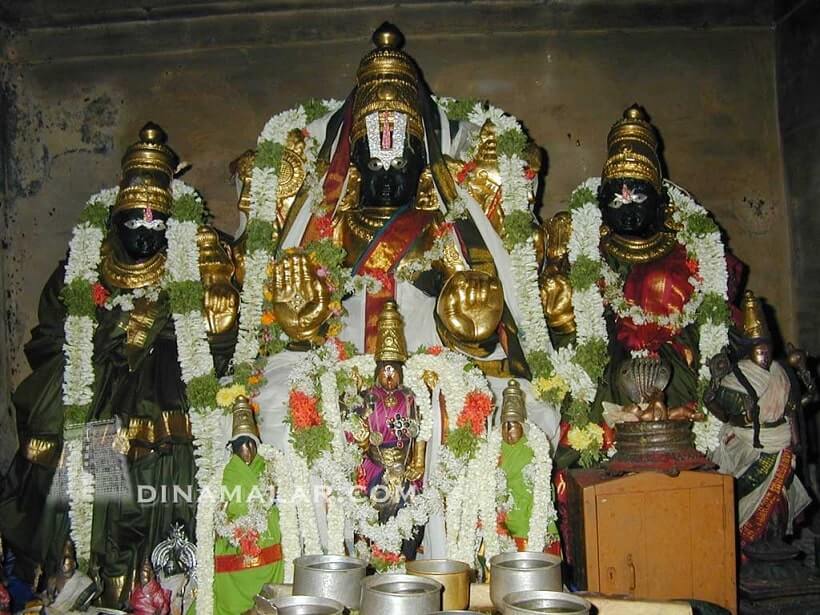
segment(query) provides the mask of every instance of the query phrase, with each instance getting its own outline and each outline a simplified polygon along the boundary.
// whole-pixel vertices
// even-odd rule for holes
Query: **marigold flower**
[[[274,313],[270,311],[267,311],[262,314],[261,321],[262,325],[266,326],[270,326],[276,322],[276,317]]]
[[[464,407],[457,420],[457,427],[468,426],[474,435],[479,436],[483,435],[486,425],[486,420],[492,411],[492,403],[490,398],[486,394],[476,391],[472,391],[466,395]]]
[[[289,406],[291,413],[292,426],[296,429],[306,429],[310,427],[321,425],[322,420],[318,412],[317,399],[301,391],[295,390],[291,390],[289,394]]]

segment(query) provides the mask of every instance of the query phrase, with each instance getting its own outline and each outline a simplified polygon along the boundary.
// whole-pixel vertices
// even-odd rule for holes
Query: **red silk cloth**
[[[688,260],[685,247],[677,245],[667,256],[652,262],[634,265],[628,274],[624,287],[624,296],[628,302],[641,308],[648,315],[666,316],[681,312],[695,290],[688,279],[696,274],[696,265]],[[630,350],[648,350],[656,353],[664,343],[671,341],[680,331],[676,329],[665,327],[652,323],[636,324],[629,318],[617,318],[617,339]]]
[[[282,551],[281,544],[278,543],[262,549],[259,555],[254,557],[250,557],[243,554],[229,555],[216,555],[214,559],[215,569],[215,573],[222,573],[235,572],[247,569],[268,565],[282,560]]]

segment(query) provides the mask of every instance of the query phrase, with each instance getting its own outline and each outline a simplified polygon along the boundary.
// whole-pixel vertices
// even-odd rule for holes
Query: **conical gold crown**
[[[408,355],[404,331],[404,323],[395,301],[386,301],[378,320],[378,331],[376,343],[375,357],[376,361],[395,362],[405,363]]]
[[[511,379],[503,392],[501,416],[500,418],[501,424],[508,422],[512,422],[525,423],[527,416],[524,392],[516,380]]]
[[[744,294],[742,309],[743,311],[743,332],[745,337],[751,340],[770,340],[770,335],[766,321],[764,316],[761,302],[754,294],[751,290],[747,290]]]
[[[170,189],[171,181],[178,163],[178,158],[171,148],[166,145],[167,135],[158,125],[149,122],[140,131],[139,140],[128,148],[122,160],[122,177],[117,201],[113,209],[113,213],[130,209],[150,209],[170,215],[172,197]]]
[[[404,38],[401,32],[393,25],[385,22],[374,32],[372,40],[377,47],[361,60],[357,74],[357,89],[353,106],[353,120],[351,134],[351,143],[355,142],[366,135],[365,118],[373,112],[386,111],[400,112],[407,115],[407,129],[410,134],[423,139],[423,127],[419,105],[419,75],[417,67],[412,58],[402,50]]]
[[[642,108],[635,104],[625,110],[622,118],[613,125],[607,138],[608,157],[602,170],[602,182],[614,179],[633,179],[645,181],[651,184],[657,191],[661,191],[662,181],[661,166],[657,151],[658,147],[658,137]]]
[[[256,423],[254,414],[247,397],[239,396],[234,403],[232,411],[232,427],[231,442],[243,436],[249,437],[257,442],[257,444],[261,441],[258,427]]]

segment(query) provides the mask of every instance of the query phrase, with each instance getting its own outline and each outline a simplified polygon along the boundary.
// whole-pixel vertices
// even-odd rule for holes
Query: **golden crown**
[[[402,50],[404,38],[401,32],[393,25],[385,22],[374,33],[372,39],[376,47],[361,60],[357,73],[357,89],[353,105],[351,139],[352,144],[366,135],[365,118],[373,112],[386,111],[400,112],[407,115],[407,132],[423,140],[424,135],[418,99],[419,74],[415,63],[411,57]]]
[[[769,340],[770,336],[760,300],[754,294],[751,290],[747,290],[744,294],[742,307],[743,313],[743,329],[744,337],[751,340]]]
[[[232,410],[232,426],[231,443],[241,437],[246,436],[254,440],[257,444],[260,443],[260,434],[256,423],[254,414],[247,397],[239,396],[234,402]]]
[[[524,392],[516,380],[511,379],[503,392],[502,403],[502,407],[500,420],[501,424],[508,422],[512,422],[525,423],[527,416]]]
[[[662,185],[662,177],[660,161],[657,153],[658,139],[655,131],[642,108],[637,105],[633,105],[624,111],[623,117],[612,126],[607,139],[608,156],[602,171],[602,180],[621,179],[635,179],[648,182],[659,192]]]
[[[172,196],[170,186],[179,159],[171,148],[166,145],[167,135],[158,125],[149,122],[140,131],[139,140],[128,148],[122,159],[122,179],[120,183],[120,190],[112,213],[132,209],[150,209],[167,214],[171,213]]]
[[[375,354],[376,361],[395,362],[405,363],[408,355],[404,331],[404,323],[395,301],[387,300],[378,318],[378,329]]]

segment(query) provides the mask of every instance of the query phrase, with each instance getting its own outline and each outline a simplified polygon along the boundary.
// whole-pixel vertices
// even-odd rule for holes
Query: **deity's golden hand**
[[[422,440],[416,440],[413,446],[413,456],[405,471],[405,479],[412,482],[417,481],[422,479],[425,471],[426,446],[426,442]]]
[[[553,266],[548,266],[539,280],[541,302],[548,325],[551,329],[560,333],[571,333],[575,331],[575,322],[572,301],[572,289],[568,277],[562,274]]]
[[[232,328],[236,321],[239,303],[239,295],[235,288],[227,281],[220,281],[207,286],[204,293],[204,307],[209,331],[213,334],[219,334],[224,333]]]
[[[297,341],[307,341],[316,337],[320,328],[331,316],[330,301],[331,294],[326,284],[319,276],[305,254],[300,252],[293,252],[285,255],[274,265],[273,282],[273,310],[279,324],[290,338]]]
[[[473,343],[485,340],[495,333],[502,316],[504,304],[503,292],[500,282],[496,277],[480,271],[470,270],[457,272],[450,277],[443,287],[438,300],[437,313],[447,331],[457,340],[462,342]]]

